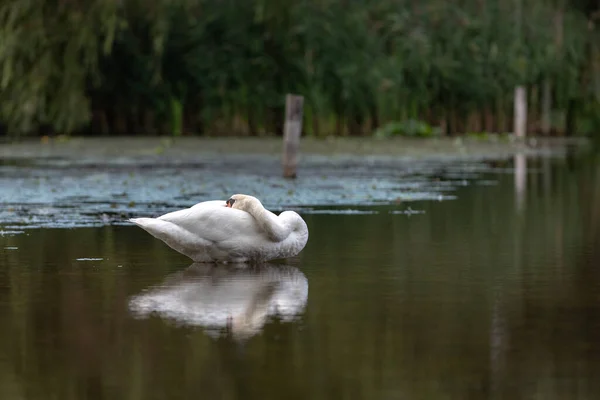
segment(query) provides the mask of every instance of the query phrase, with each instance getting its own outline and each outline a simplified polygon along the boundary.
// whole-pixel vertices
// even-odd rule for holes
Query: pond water
[[[124,225],[74,228],[5,229],[0,241],[0,399],[166,399],[195,398],[224,399],[399,399],[466,399],[499,398],[600,399],[600,163],[592,157],[560,159],[521,159],[493,165],[453,188],[451,201],[427,200],[351,207],[314,207],[303,214],[311,232],[308,245],[298,257],[255,268],[197,266],[135,226]]]

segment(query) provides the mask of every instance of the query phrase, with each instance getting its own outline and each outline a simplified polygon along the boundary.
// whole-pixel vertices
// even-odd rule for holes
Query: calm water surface
[[[529,161],[526,174],[513,174],[510,169],[486,175],[455,192],[457,200],[403,203],[393,206],[368,208],[376,214],[305,214],[311,234],[308,245],[298,258],[250,269],[196,266],[138,228],[123,225],[101,228],[27,230],[25,234],[0,236],[0,399],[169,399],[192,398],[221,399],[480,399],[485,398],[600,399],[600,163],[587,159]],[[409,209],[419,213],[392,213]]]

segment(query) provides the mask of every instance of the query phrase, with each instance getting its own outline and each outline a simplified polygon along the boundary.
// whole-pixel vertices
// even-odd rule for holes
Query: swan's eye
[[[236,201],[232,198],[231,198],[226,201],[226,207],[227,207],[231,208],[235,202]]]

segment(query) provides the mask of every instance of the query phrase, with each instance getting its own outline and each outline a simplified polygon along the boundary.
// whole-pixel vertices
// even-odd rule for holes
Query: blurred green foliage
[[[550,83],[552,131],[575,131],[587,133],[599,130],[600,96],[600,42],[597,27],[598,3],[581,0],[564,1],[436,0],[304,0],[290,3],[277,0],[158,0],[150,3],[140,0],[38,1],[8,0],[0,3],[0,120],[4,133],[161,134],[268,134],[281,133],[285,94],[291,92],[305,95],[305,132],[312,135],[368,134],[387,123],[420,120],[447,133],[471,131],[511,131],[512,91],[516,85],[527,85],[530,103],[529,112],[530,130],[539,130],[544,84]]]
[[[399,135],[417,137],[430,137],[439,135],[441,132],[438,127],[433,127],[425,122],[416,120],[407,120],[400,122],[391,122],[376,130],[373,134],[377,137],[387,137]]]

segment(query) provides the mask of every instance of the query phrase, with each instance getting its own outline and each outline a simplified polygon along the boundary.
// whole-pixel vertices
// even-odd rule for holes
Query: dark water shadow
[[[154,315],[183,326],[201,327],[211,337],[230,336],[237,340],[247,339],[261,332],[266,323],[275,317],[283,322],[295,321],[302,313],[306,305],[308,296],[308,279],[298,268],[288,265],[265,264],[258,266],[243,264],[215,265],[211,264],[194,263],[184,270],[167,276],[161,284],[149,287],[141,293],[130,298],[128,306],[131,313],[137,318],[147,318]]]

